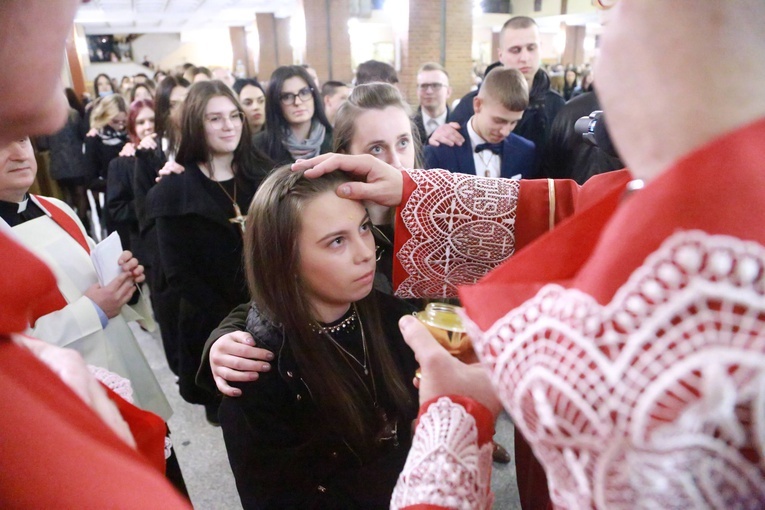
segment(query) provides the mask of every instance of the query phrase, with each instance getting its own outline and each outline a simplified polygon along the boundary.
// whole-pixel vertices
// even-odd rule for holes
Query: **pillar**
[[[335,80],[350,83],[353,77],[353,70],[351,66],[351,53],[350,38],[348,30],[348,21],[350,17],[350,0],[310,0],[304,2],[306,25],[306,45],[305,62],[315,68],[322,83],[329,80]]]
[[[500,31],[492,31],[492,40],[491,55],[490,64],[498,61],[499,56],[500,42]]]
[[[84,74],[79,54],[76,47],[75,39],[77,35],[75,27],[73,29],[67,38],[65,48],[68,68],[72,83],[72,88],[80,98],[86,90]]]
[[[562,64],[567,65],[572,64],[577,66],[582,64],[584,60],[584,40],[586,33],[586,26],[566,26],[566,45],[562,57]]]
[[[284,65],[291,65],[293,62],[292,50],[289,39],[289,18],[277,18],[271,13],[258,13],[256,16],[259,38],[259,55],[258,78],[264,81],[268,80],[273,71],[278,67]]]
[[[257,76],[255,65],[254,55],[252,55],[247,43],[247,35],[244,27],[229,27],[231,44],[232,46],[233,60],[230,69],[236,73],[237,62],[241,61],[244,65],[247,78]]]

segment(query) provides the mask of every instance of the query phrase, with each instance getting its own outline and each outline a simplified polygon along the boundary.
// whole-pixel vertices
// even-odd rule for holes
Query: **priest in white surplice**
[[[88,237],[76,214],[64,203],[56,199],[33,196],[27,193],[35,178],[37,167],[30,141],[26,137],[0,148],[0,229],[6,232],[46,262],[56,277],[60,294],[49,302],[38,303],[34,315],[30,320],[30,335],[53,344],[77,350],[89,364],[105,368],[126,378],[131,382],[135,404],[168,420],[172,411],[127,322],[150,316],[142,298],[134,307],[126,305],[135,291],[135,284],[143,280],[142,268],[129,252],[124,252],[120,258],[124,273],[104,288],[100,286],[90,255],[94,242]]]

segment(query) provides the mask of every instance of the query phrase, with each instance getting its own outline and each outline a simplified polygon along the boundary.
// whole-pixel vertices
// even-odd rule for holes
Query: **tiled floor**
[[[220,428],[213,427],[205,420],[203,407],[188,404],[179,396],[174,376],[167,366],[159,336],[145,333],[133,324],[130,324],[174,411],[169,423],[173,442],[194,507],[199,510],[235,510],[241,508],[232,474],[230,470]],[[520,508],[517,493],[514,463],[504,465],[494,464],[492,486],[495,493],[494,509],[509,510]],[[512,452],[512,423],[504,415],[498,422],[496,439]]]

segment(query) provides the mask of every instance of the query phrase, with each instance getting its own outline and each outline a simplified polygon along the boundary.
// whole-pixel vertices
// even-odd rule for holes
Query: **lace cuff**
[[[402,297],[455,297],[457,286],[475,282],[514,253],[516,210],[520,186],[519,182],[505,179],[484,178],[440,170],[416,170],[405,172],[405,201],[397,218],[396,237],[397,256],[393,275],[397,285],[396,294]],[[413,183],[415,187],[407,198],[406,193]]]
[[[422,406],[423,411],[419,419],[415,436],[407,461],[399,478],[391,500],[391,509],[397,509],[417,505],[432,505],[438,507],[462,509],[468,510],[490,508],[493,500],[490,490],[492,455],[493,418],[486,408],[469,399],[461,397],[441,397]]]

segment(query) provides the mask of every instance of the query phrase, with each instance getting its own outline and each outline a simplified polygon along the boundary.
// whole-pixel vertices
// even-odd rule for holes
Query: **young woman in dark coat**
[[[134,202],[133,184],[135,169],[137,161],[135,157],[136,150],[140,147],[145,147],[149,144],[156,145],[153,139],[155,131],[155,121],[154,102],[150,100],[137,100],[131,104],[128,113],[127,129],[130,142],[125,145],[120,153],[120,157],[114,159],[110,162],[107,177],[106,209],[108,219],[107,228],[109,232],[118,231],[124,249],[141,252],[138,223]],[[143,139],[147,140],[142,146]]]
[[[260,149],[277,165],[292,163],[297,159],[304,159],[332,151],[332,128],[324,112],[322,99],[314,84],[313,80],[303,66],[281,66],[272,73],[266,93],[266,128],[255,136],[255,145]]]
[[[372,291],[376,266],[375,245],[369,215],[361,203],[337,197],[334,190],[349,178],[339,172],[310,181],[285,166],[272,173],[258,190],[248,214],[245,241],[245,263],[252,301],[245,323],[257,346],[274,351],[273,371],[262,373],[257,381],[239,384],[241,397],[224,399],[219,412],[229,459],[244,508],[324,508],[365,509],[388,508],[390,496],[411,444],[411,423],[416,415],[417,395],[410,381],[418,365],[396,326],[399,317],[412,311],[404,301]]]
[[[234,306],[246,300],[247,294],[241,260],[244,216],[255,191],[271,166],[267,159],[252,148],[248,124],[244,121],[244,113],[232,91],[220,81],[206,81],[192,85],[183,110],[181,124],[181,140],[175,160],[185,168],[184,173],[167,176],[148,193],[147,200],[147,213],[156,223],[161,266],[171,288],[177,292],[180,299],[178,321],[179,345],[179,384],[182,397],[189,402],[205,405],[209,422],[216,422],[218,400],[215,395],[204,392],[193,383],[206,337]]]
[[[133,183],[134,206],[138,223],[140,240],[134,252],[144,264],[151,295],[152,306],[156,320],[160,327],[163,346],[169,367],[178,376],[179,353],[178,314],[179,298],[174,290],[169,286],[159,260],[159,251],[155,221],[147,215],[146,199],[148,192],[155,186],[159,170],[165,166],[168,161],[174,161],[180,140],[180,122],[182,107],[188,92],[190,85],[185,79],[169,76],[162,81],[157,91],[155,105],[155,134],[153,148],[139,148],[136,152],[136,164]],[[147,140],[145,145],[149,145],[151,140]]]

